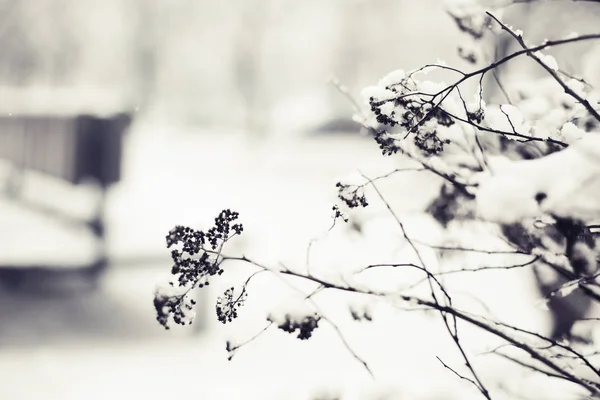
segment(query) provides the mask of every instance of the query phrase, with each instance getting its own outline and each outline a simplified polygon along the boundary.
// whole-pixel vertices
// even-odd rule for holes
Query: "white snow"
[[[477,192],[477,205],[479,214],[487,220],[508,223],[515,222],[523,218],[535,217],[545,213],[550,213],[558,216],[578,218],[584,220],[593,220],[600,217],[600,206],[597,201],[600,191],[600,136],[596,134],[588,134],[564,150],[538,159],[506,163],[504,167],[494,171],[493,175],[479,174],[480,186]],[[536,197],[539,193],[545,196],[538,204]]]
[[[406,73],[404,70],[398,69],[400,70],[396,70],[389,73],[378,82],[378,86],[384,88],[388,86],[397,84],[399,83],[406,78]]]
[[[101,116],[111,116],[126,110],[133,111],[134,107],[133,101],[122,94],[118,94],[113,90],[91,85],[80,85],[75,87],[62,88],[38,86],[26,88],[0,87],[0,98],[11,99],[1,103],[0,113],[4,114],[35,115],[62,115],[91,114]]]
[[[537,51],[532,54],[541,60],[540,61],[553,71],[555,72],[559,70],[558,64],[555,58],[549,55],[543,53],[539,51]]]
[[[577,140],[581,139],[586,133],[581,129],[571,122],[567,122],[561,127],[560,134],[565,142],[570,144]]]
[[[268,320],[280,325],[285,324],[286,321],[301,323],[303,321],[308,317],[316,315],[313,307],[311,307],[310,302],[301,297],[295,296],[282,303],[279,304],[274,307],[269,314]]]

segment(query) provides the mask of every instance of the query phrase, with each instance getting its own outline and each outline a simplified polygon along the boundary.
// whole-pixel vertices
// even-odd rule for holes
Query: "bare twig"
[[[248,339],[242,342],[236,344],[232,344],[232,342],[228,341],[226,346],[227,352],[228,350],[229,355],[228,359],[231,360],[237,351],[246,345],[254,341],[270,328],[273,324],[273,322],[269,322],[267,325],[254,335]]]
[[[423,242],[413,238],[413,242],[426,246],[433,249],[442,250],[452,251],[467,252],[482,253],[491,255],[502,254],[527,255],[531,255],[529,253],[517,249],[513,250],[491,250],[471,248],[458,246],[450,246],[434,245]]]
[[[375,377],[371,369],[365,360],[360,357],[354,350],[350,345],[338,326],[331,319],[327,318],[321,314],[321,318],[330,324],[334,329],[340,340],[349,352],[357,361],[363,365],[363,366],[373,378]]]
[[[445,368],[449,370],[462,380],[465,380],[473,385],[479,390],[481,390],[480,389],[477,383],[473,380],[460,374],[454,369],[447,365],[440,357],[436,356],[436,357]]]
[[[585,99],[573,90],[560,78],[555,70],[551,68],[535,54],[536,51],[526,45],[522,37],[516,33],[510,28],[500,21],[499,19],[489,12],[485,13],[494,20],[501,26],[503,30],[507,32],[516,40],[526,53],[530,57],[536,61],[541,67],[545,69],[550,76],[561,86],[566,93],[575,99],[584,106],[587,111],[598,121],[600,122],[600,115],[596,109]],[[599,35],[598,39],[600,39]]]

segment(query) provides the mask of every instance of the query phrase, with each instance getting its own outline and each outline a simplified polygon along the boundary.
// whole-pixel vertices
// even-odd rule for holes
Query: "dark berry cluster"
[[[169,231],[166,237],[167,248],[169,248],[180,243],[183,244],[182,248],[183,252],[188,253],[191,255],[197,254],[205,243],[205,236],[204,232],[195,230],[189,227],[179,225]]]
[[[278,324],[278,328],[282,330],[291,334],[298,330],[297,338],[301,340],[305,340],[309,339],[312,335],[313,331],[317,328],[320,320],[320,316],[316,315],[312,315],[306,316],[301,321],[297,321],[287,315],[284,323]]]
[[[372,97],[369,99],[371,111],[375,114],[377,122],[383,125],[388,125],[393,127],[399,123],[395,118],[396,114],[395,110],[390,113],[389,115],[382,112],[381,106],[387,103],[386,101],[377,101]],[[396,91],[395,89],[392,91]]]
[[[442,126],[447,127],[451,126],[455,124],[455,121],[450,114],[449,114],[440,107],[438,106],[433,109],[432,113],[432,117],[433,119],[434,117],[438,124]]]
[[[375,132],[374,138],[376,142],[379,146],[384,156],[390,156],[398,152],[400,149],[396,144],[394,138],[390,136],[386,130],[382,130]]]
[[[242,224],[230,224],[238,218],[239,214],[226,208],[215,219],[215,225],[206,232],[196,230],[189,227],[177,226],[170,231],[166,237],[167,248],[181,244],[181,249],[172,249],[171,254],[173,264],[171,274],[178,276],[178,282],[181,287],[191,283],[200,287],[209,284],[207,280],[208,276],[221,275],[223,271],[220,266],[218,257],[207,252],[204,246],[208,244],[213,251],[232,237],[232,233],[241,234],[243,230]]]
[[[228,322],[232,322],[238,315],[238,310],[244,303],[247,297],[247,293],[244,288],[237,298],[234,293],[234,286],[225,291],[223,297],[218,297],[216,307],[216,313],[219,321],[224,324]]]
[[[336,219],[340,218],[345,222],[347,223],[349,220],[347,215],[341,211],[337,205],[334,205],[332,208],[333,212],[334,212],[333,216],[334,220],[338,220]]]
[[[368,206],[368,203],[363,192],[362,186],[344,184],[340,182],[336,182],[336,188],[338,188],[338,198],[344,202],[349,208],[366,207]],[[334,206],[333,210],[340,213],[339,207],[336,211],[336,206]]]
[[[467,118],[470,122],[481,123],[483,120],[485,116],[485,111],[481,108],[473,112],[467,111]]]
[[[437,130],[423,130],[416,128],[415,130],[415,136],[414,141],[416,146],[428,156],[440,154],[443,150],[445,145],[450,144],[450,140],[448,139],[443,140],[438,137]],[[417,125],[419,126],[423,125],[430,120],[435,120],[437,124],[444,127],[448,127],[454,124],[455,122],[448,113],[438,106],[437,106],[422,116]]]
[[[233,223],[240,215],[226,208],[215,219],[215,225],[206,232],[183,226],[175,226],[166,236],[167,249],[177,245],[180,248],[171,250],[172,265],[171,272],[177,279],[178,286],[185,290],[184,294],[176,295],[161,293],[160,291],[155,294],[154,304],[157,314],[157,319],[166,329],[170,316],[178,324],[184,325],[189,319],[184,316],[192,314],[193,300],[185,301],[187,293],[195,288],[201,288],[209,285],[209,278],[216,275],[220,275],[224,272],[221,266],[220,247],[235,235],[241,234],[243,230],[243,225]],[[170,281],[170,286],[175,287],[174,283]]]
[[[186,314],[192,311],[193,307],[197,302],[193,299],[189,299],[189,302],[185,302],[186,295],[174,296],[170,296],[159,293],[156,293],[153,303],[157,314],[156,320],[166,329],[170,329],[169,324],[170,317],[172,317],[174,322],[179,325],[191,324],[193,319],[188,318]]]
[[[221,275],[223,272],[216,256],[212,256],[204,252],[197,258],[188,258],[185,254],[178,250],[174,249],[171,253],[173,264],[171,269],[171,273],[176,276],[180,287],[186,286],[191,283],[201,288],[209,285],[208,277],[216,275]]]
[[[207,239],[214,251],[217,248],[220,242],[226,241],[230,236],[232,231],[236,234],[240,235],[243,231],[243,227],[242,224],[230,224],[238,218],[239,213],[226,209],[221,212],[215,219],[215,226],[208,230],[206,234]]]
[[[422,95],[412,95],[399,92],[396,86],[389,86],[385,88],[400,95],[392,100],[378,101],[372,96],[369,100],[371,110],[376,116],[377,121],[384,126],[392,127],[398,125],[406,129],[408,134],[413,133],[415,137],[415,144],[428,155],[440,154],[445,144],[449,144],[450,140],[441,140],[437,134],[437,130],[421,129],[427,122],[432,120],[441,126],[448,127],[455,123],[454,119],[438,105],[433,105],[432,101],[422,99]],[[384,155],[393,155],[399,150],[394,138],[390,136],[386,130],[379,130],[375,135],[375,139],[381,148]],[[382,111],[382,106],[390,101],[394,102],[395,109],[388,114]],[[398,115],[395,110],[401,111]],[[405,84],[399,85],[406,88]]]
[[[420,149],[427,155],[436,155],[440,154],[443,150],[445,144],[449,144],[451,142],[448,140],[442,140],[437,136],[436,132],[418,132],[415,136],[414,141],[415,145]]]

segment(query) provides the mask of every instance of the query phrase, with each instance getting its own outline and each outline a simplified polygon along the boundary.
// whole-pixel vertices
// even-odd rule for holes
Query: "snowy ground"
[[[159,399],[168,398],[231,399],[305,399],[318,388],[343,387],[345,399],[366,399],[374,384],[359,363],[350,356],[331,328],[325,325],[307,342],[300,342],[282,331],[270,330],[227,362],[224,339],[243,340],[264,327],[267,306],[287,295],[275,278],[265,278],[250,286],[250,300],[235,323],[223,327],[215,319],[211,301],[200,314],[201,333],[188,328],[167,334],[155,323],[151,300],[155,285],[165,278],[169,267],[163,242],[166,231],[176,223],[205,227],[224,206],[238,210],[247,229],[232,248],[266,261],[284,260],[293,265],[304,265],[307,240],[329,229],[335,179],[357,169],[370,176],[398,166],[397,161],[382,159],[375,144],[363,138],[331,137],[276,139],[261,144],[236,133],[182,131],[174,127],[139,122],[127,139],[124,179],[110,194],[107,215],[112,268],[103,279],[100,292],[73,296],[40,297],[0,292],[0,399]],[[376,330],[350,321],[343,297],[322,295],[323,308],[347,334],[348,342],[369,362],[383,388],[397,389],[398,397],[373,397],[383,399],[464,399],[479,398],[474,390],[443,368],[436,356],[457,367],[462,362],[436,315],[411,312],[395,313],[383,306],[375,308]],[[12,226],[11,253],[14,259],[34,254],[58,265],[85,259],[86,239],[79,233],[41,221],[32,216],[3,204],[2,222]],[[505,318],[536,326],[544,324],[544,317],[534,307],[535,295],[527,293],[528,281],[520,274],[489,275],[473,290],[471,277],[455,282],[464,289],[464,301],[473,293],[492,302],[492,307]],[[423,236],[432,225],[416,212],[436,189],[432,181],[410,172],[384,189],[401,214],[411,235]],[[370,228],[378,240],[345,242],[333,238],[334,255],[315,246],[315,261],[321,269],[338,267],[368,253],[384,258],[403,242],[390,226],[381,223]],[[510,391],[526,391],[526,375],[486,355],[476,360],[487,382],[508,381]],[[490,349],[490,343],[470,329],[463,330],[474,352]],[[244,272],[237,269],[225,275],[210,295],[244,278]],[[547,383],[544,391],[536,390],[534,398],[566,398]],[[43,243],[39,250],[31,251],[31,243]]]

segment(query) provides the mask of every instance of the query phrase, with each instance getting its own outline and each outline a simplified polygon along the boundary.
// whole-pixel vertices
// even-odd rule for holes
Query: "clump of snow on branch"
[[[280,303],[269,312],[268,320],[277,324],[282,324],[289,320],[298,321],[302,321],[307,317],[315,314],[315,310],[309,303],[309,302],[300,296],[294,296]]]
[[[565,142],[570,144],[582,138],[587,133],[581,129],[571,122],[567,122],[561,127],[560,131],[559,138]]]
[[[192,288],[192,285],[176,286],[170,285],[157,285],[155,292],[155,298],[154,302],[157,315],[157,319],[166,329],[170,329],[171,320],[180,325],[190,325],[194,321],[196,314],[194,307],[196,302],[189,293]]]
[[[541,60],[540,61],[553,71],[555,71],[555,72],[559,70],[558,64],[555,58],[549,55],[544,54],[539,51],[537,51],[532,54]]]
[[[589,134],[574,143],[566,149],[537,159],[510,162],[491,173],[487,172],[478,174],[474,179],[478,180],[479,186],[477,193],[477,210],[484,219],[504,223],[513,223],[525,218],[549,214],[569,218],[576,218],[584,221],[600,218],[600,163],[600,134]]]
[[[312,332],[317,328],[321,318],[307,300],[300,297],[295,297],[280,304],[270,311],[267,319],[278,326],[278,328],[292,334],[293,332],[298,331],[297,335],[298,339],[304,340],[308,339],[312,336]]]
[[[569,144],[582,136],[583,131],[580,126],[576,128],[582,132],[577,132],[574,125],[564,125],[576,121],[582,121],[590,118],[588,111],[570,95],[563,90],[553,77],[545,77],[540,79],[519,81],[511,89],[506,90],[514,106],[504,105],[499,108],[495,106],[485,107],[487,123],[493,128],[501,129],[508,132],[512,132],[512,125],[521,127],[515,131],[533,137],[543,139],[555,139]],[[587,98],[591,104],[597,104],[598,93],[586,88],[583,83],[574,79],[567,79],[564,83],[572,89],[583,98]],[[567,131],[562,131],[564,126]]]

